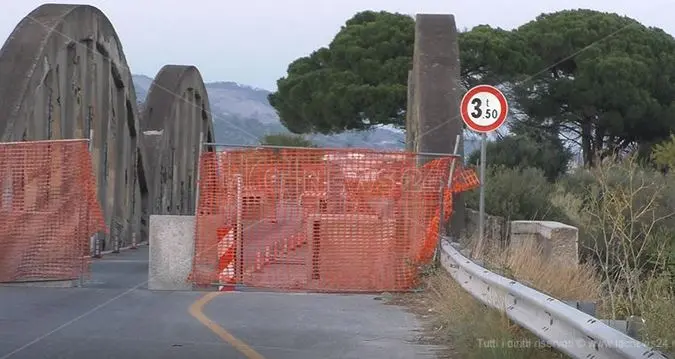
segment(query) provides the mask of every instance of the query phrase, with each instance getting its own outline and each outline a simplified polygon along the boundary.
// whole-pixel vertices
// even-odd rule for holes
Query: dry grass
[[[532,334],[513,323],[502,313],[485,306],[470,295],[443,270],[430,270],[425,281],[425,293],[421,296],[408,296],[405,303],[419,315],[427,325],[428,342],[444,345],[449,348],[441,357],[446,358],[564,358],[564,355],[548,347]],[[481,261],[483,266],[506,277],[511,278],[558,299],[588,301],[602,304],[604,286],[598,270],[589,265],[570,267],[543,255],[543,251],[533,239],[529,244],[506,250],[495,246],[486,246],[467,239],[466,244],[473,247],[472,259]],[[650,290],[643,297],[649,300],[641,305],[644,309],[642,315],[646,322],[643,342],[667,352],[672,351],[675,346],[675,296],[669,285],[669,278],[663,278],[656,282],[644,285]]]
[[[440,358],[495,359],[517,358],[522,359],[547,359],[562,358],[566,357],[548,347],[537,338],[508,319],[503,313],[485,306],[475,299],[446,273],[439,271],[429,275],[425,282],[425,291],[423,295],[407,295],[404,303],[421,317],[426,326],[427,343],[446,346],[448,350],[438,354]]]
[[[553,259],[546,259],[541,248],[533,242],[505,251],[495,247],[486,248],[476,244],[473,251],[473,257],[484,262],[484,266],[504,276],[509,277],[560,300],[574,300],[594,302],[598,304],[599,318],[609,317],[607,305],[603,300],[603,282],[596,268],[590,265],[580,265],[576,267],[561,265]],[[644,283],[640,301],[641,315],[645,322],[642,334],[644,342],[670,354],[675,354],[675,296],[669,282],[670,278],[658,277]],[[616,300],[620,307],[625,306],[624,302],[634,302],[637,298],[629,298],[625,295],[620,295]]]
[[[431,337],[431,343],[444,345],[450,348],[443,357],[452,358],[508,358],[539,359],[564,358],[564,355],[547,346],[531,333],[510,321],[504,313],[487,307],[471,296],[443,270],[431,271],[425,281],[425,291],[423,296],[408,296],[406,304],[421,316],[428,326],[427,335]],[[481,259],[486,267],[507,277],[515,279],[559,299],[596,301],[600,296],[600,281],[593,270],[585,266],[570,268],[560,265],[555,261],[543,259],[541,247],[530,245],[507,251],[501,251],[497,248],[474,248],[474,259]]]
[[[574,267],[562,264],[553,258],[547,258],[543,253],[543,249],[533,240],[514,248],[504,250],[495,246],[479,248],[474,246],[473,258],[483,261],[486,267],[506,277],[514,279],[539,291],[561,300],[598,301],[601,297],[602,282],[593,267],[589,265],[581,265]]]

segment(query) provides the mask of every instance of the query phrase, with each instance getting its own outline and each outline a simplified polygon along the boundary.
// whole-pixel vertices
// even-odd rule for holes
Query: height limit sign
[[[487,133],[495,131],[504,124],[508,113],[508,104],[506,99],[502,92],[493,86],[485,85],[479,85],[472,88],[466,93],[462,99],[460,109],[462,118],[467,127],[472,130],[481,134],[480,167],[479,221],[479,245],[484,244],[485,224],[485,185]]]

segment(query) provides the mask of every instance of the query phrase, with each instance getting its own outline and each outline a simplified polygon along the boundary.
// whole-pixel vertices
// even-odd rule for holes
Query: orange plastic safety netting
[[[451,189],[446,189],[451,157],[425,157],[414,153],[345,149],[273,149],[265,148],[204,153],[201,159],[194,267],[191,278],[197,285],[238,284],[259,287],[321,291],[351,291],[408,290],[415,284],[419,265],[430,261],[438,241],[441,193],[446,193],[444,213],[448,218],[452,209],[451,193],[471,189],[479,185],[474,171],[457,166]]]
[[[105,230],[101,208],[96,198],[96,191],[91,159],[87,140],[63,140],[31,142],[0,143],[0,282],[34,281],[39,280],[72,280],[88,273],[90,238],[94,233]]]

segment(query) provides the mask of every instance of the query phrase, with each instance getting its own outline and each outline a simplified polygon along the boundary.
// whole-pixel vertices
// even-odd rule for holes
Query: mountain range
[[[290,133],[281,123],[275,109],[269,103],[267,98],[269,91],[255,88],[233,82],[211,82],[205,84],[209,98],[217,143],[250,145],[259,143],[260,139],[267,134]],[[320,147],[343,147],[386,149],[403,149],[405,145],[405,133],[395,128],[387,127],[379,127],[366,131],[353,131],[332,135],[311,134],[304,136]],[[153,79],[145,75],[132,75],[138,102],[143,103],[151,86]],[[465,141],[465,153],[468,154],[478,147],[476,141]]]

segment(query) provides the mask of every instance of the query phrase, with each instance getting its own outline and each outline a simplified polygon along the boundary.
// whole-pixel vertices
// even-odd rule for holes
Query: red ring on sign
[[[507,101],[504,95],[500,90],[493,86],[487,85],[479,85],[472,88],[463,96],[460,107],[461,116],[465,124],[472,130],[476,132],[485,133],[492,132],[501,126],[505,121],[509,110]],[[485,126],[478,125],[469,115],[469,100],[475,95],[482,92],[486,92],[496,96],[502,109],[499,116],[495,122],[489,125]]]

